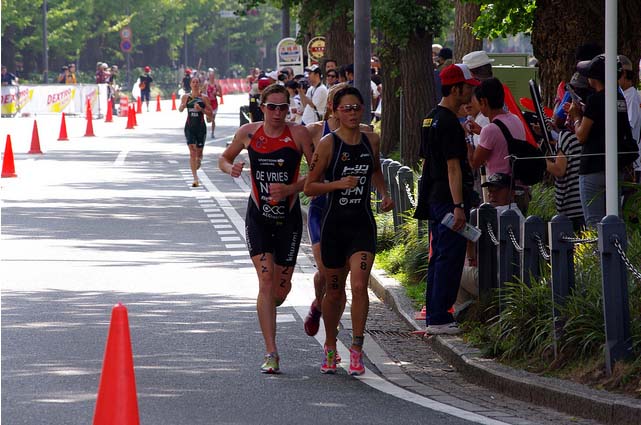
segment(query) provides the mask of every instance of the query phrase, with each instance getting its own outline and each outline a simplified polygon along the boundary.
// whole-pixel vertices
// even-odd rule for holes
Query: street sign
[[[303,59],[303,47],[297,44],[295,38],[284,38],[277,44],[277,68],[279,69],[285,66],[292,67],[295,74],[302,74],[304,66]]]
[[[133,46],[130,40],[122,40],[120,44],[120,47],[123,52],[127,53],[131,51]]]
[[[130,27],[124,27],[120,32],[120,36],[122,40],[127,40],[131,38],[132,34]]]
[[[315,37],[310,40],[307,46],[308,60],[308,65],[312,65],[313,63],[317,63],[324,57],[326,45],[325,38],[321,36]]]

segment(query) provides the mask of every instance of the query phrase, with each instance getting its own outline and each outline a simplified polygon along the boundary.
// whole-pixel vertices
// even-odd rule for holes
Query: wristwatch
[[[462,203],[454,204],[454,208],[457,208],[464,209],[465,206],[464,203],[460,202]]]

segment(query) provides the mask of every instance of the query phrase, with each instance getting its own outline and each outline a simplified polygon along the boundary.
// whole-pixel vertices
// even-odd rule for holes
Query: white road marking
[[[237,232],[233,230],[222,230],[217,232],[220,235],[237,235]]]
[[[365,384],[380,391],[403,400],[411,402],[424,407],[472,422],[487,425],[509,425],[503,422],[445,404],[411,392],[389,382],[373,373],[371,370],[367,370],[365,375],[356,378]],[[205,186],[218,202],[237,229],[240,235],[244,236],[244,221],[228,201],[224,193],[220,192],[217,188],[205,174],[200,178]],[[387,358],[386,364],[393,364],[392,360],[387,357],[382,349],[372,338],[366,338],[365,352],[376,353],[378,358]],[[349,349],[338,340],[337,348],[342,358],[347,360],[341,363],[341,367],[348,369]],[[293,307],[298,315],[302,320],[307,314],[308,306],[294,305],[289,304],[290,300],[285,302]],[[315,338],[322,348],[324,342],[324,328],[322,320],[319,331]],[[247,193],[251,190],[241,178],[234,179],[239,187]],[[251,258],[233,260],[234,263],[241,264],[251,263]],[[279,318],[287,315],[277,315],[277,321],[290,319]],[[301,266],[309,265],[306,257]],[[398,373],[402,373],[400,367]]]
[[[114,162],[114,166],[123,166],[125,162],[126,157],[129,151],[127,150],[122,150],[118,155],[115,161]]]
[[[223,236],[225,237],[221,237],[221,241],[224,242],[232,242],[241,241],[241,238],[238,236]]]

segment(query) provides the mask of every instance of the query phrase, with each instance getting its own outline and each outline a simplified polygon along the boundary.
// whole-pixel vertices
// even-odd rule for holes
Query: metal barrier
[[[625,223],[616,216],[607,216],[598,226],[598,239],[579,239],[574,237],[572,222],[565,216],[557,215],[547,224],[538,217],[530,216],[522,224],[516,212],[508,209],[499,216],[495,208],[486,203],[471,212],[471,222],[483,231],[476,245],[478,269],[479,301],[482,307],[488,305],[495,291],[499,289],[499,308],[502,308],[500,288],[506,283],[520,278],[526,285],[541,278],[541,267],[548,262],[551,269],[550,284],[553,298],[554,338],[555,356],[558,352],[557,344],[564,321],[559,309],[565,302],[575,285],[574,254],[576,244],[598,244],[598,254],[601,260],[602,284],[606,338],[605,350],[607,373],[611,373],[614,362],[629,358],[632,354],[627,278],[628,271],[641,285],[641,275],[626,255],[627,241]],[[381,163],[383,174],[395,204],[393,215],[395,231],[409,216],[409,211],[416,206],[414,191],[414,177],[411,169],[389,159],[382,159]],[[418,227],[419,237],[427,232],[426,222],[419,220]]]

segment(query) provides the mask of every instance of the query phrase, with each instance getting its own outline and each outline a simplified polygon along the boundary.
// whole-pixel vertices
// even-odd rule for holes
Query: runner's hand
[[[353,188],[358,184],[359,178],[356,176],[345,176],[338,181],[338,185],[337,189],[348,189]]]
[[[393,209],[394,205],[394,202],[391,197],[387,196],[384,196],[381,201],[381,208],[383,212],[387,212]]]
[[[240,177],[241,174],[245,163],[243,162],[238,162],[233,164],[230,174],[233,177]]]
[[[283,199],[290,195],[291,195],[289,185],[284,184],[280,183],[270,183],[269,188],[272,201],[278,202]]]

